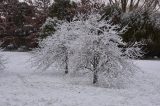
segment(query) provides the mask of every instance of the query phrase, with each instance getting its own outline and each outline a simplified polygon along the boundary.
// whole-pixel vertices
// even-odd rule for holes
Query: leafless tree
[[[109,0],[109,2],[111,5],[115,5],[119,6],[122,10],[124,12],[131,11],[139,7],[142,8],[156,10],[156,12],[158,8],[159,9],[160,4],[160,0]]]

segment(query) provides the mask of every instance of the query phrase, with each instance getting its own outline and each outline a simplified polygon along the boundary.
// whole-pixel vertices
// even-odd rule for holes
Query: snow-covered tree
[[[77,64],[75,65],[77,69],[86,69],[92,72],[93,76],[93,83],[97,83],[98,81],[98,77],[102,76],[103,77],[105,78],[109,85],[116,84],[115,87],[119,82],[121,83],[124,81],[129,80],[129,79],[133,74],[136,68],[134,67],[136,67],[129,58],[135,58],[141,56],[141,52],[139,47],[137,46],[140,44],[133,44],[129,46],[123,42],[121,36],[120,38],[120,34],[122,34],[125,29],[121,30],[123,31],[118,31],[119,27],[120,26],[114,25],[113,25],[108,21],[103,20],[99,21],[100,17],[99,15],[91,15],[87,20],[83,20],[75,21],[71,22],[68,26],[72,31],[68,31],[74,33],[71,35],[75,35],[75,32],[77,32],[77,38],[74,42],[76,43],[72,43],[75,51],[74,56],[76,58],[72,59],[74,60],[72,64]]]
[[[71,42],[73,37],[71,36],[67,36],[69,35],[67,26],[69,22],[65,22],[59,21],[55,23],[54,24],[50,24],[50,27],[53,26],[51,27],[55,29],[55,33],[54,31],[49,34],[52,36],[49,36],[46,38],[42,40],[40,40],[39,44],[39,48],[35,49],[33,52],[33,58],[32,58],[34,65],[43,70],[45,70],[50,67],[53,63],[57,63],[57,64],[65,69],[65,71],[66,75],[69,71],[68,66],[69,61],[69,57],[72,55],[72,51],[69,46],[70,42]],[[54,21],[50,22],[52,23]]]
[[[40,48],[38,48],[32,53],[35,53],[33,57],[33,61],[35,58],[34,65],[36,65],[38,69],[46,70],[47,69],[52,65],[54,64],[52,63],[57,63],[62,67],[64,67],[66,75],[68,72],[68,53],[67,49],[63,43],[57,39],[55,38],[48,37],[47,39],[43,40],[40,44]]]
[[[56,32],[51,36],[40,42],[40,48],[36,50],[35,54],[37,59],[35,59],[38,64],[38,66],[47,68],[55,62],[62,63],[66,65],[67,67],[69,62],[71,66],[72,67],[77,70],[84,70],[86,69],[93,74],[93,84],[98,83],[98,81],[99,77],[103,77],[107,82],[108,85],[116,85],[123,82],[124,81],[128,81],[131,77],[136,69],[135,66],[130,59],[130,58],[134,58],[141,55],[140,50],[136,43],[132,46],[128,46],[123,42],[121,36],[120,38],[120,34],[126,30],[118,31],[119,27],[118,25],[113,25],[108,21],[102,20],[98,20],[101,18],[100,15],[91,15],[86,19],[80,17],[76,18],[71,22],[64,22],[61,24],[57,25],[56,30]],[[68,70],[68,67],[65,69]]]

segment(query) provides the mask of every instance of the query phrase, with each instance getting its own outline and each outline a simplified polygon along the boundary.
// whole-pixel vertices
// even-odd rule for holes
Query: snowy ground
[[[142,71],[138,73],[135,77],[134,83],[130,85],[130,87],[123,89],[113,89],[98,87],[92,85],[88,82],[84,84],[83,80],[79,80],[83,82],[76,82],[75,78],[69,77],[55,71],[53,72],[48,71],[43,73],[35,72],[26,62],[30,58],[30,53],[4,52],[2,54],[7,58],[8,58],[6,66],[7,67],[6,71],[0,74],[0,106],[160,106],[160,61],[136,61],[137,65],[141,68]]]

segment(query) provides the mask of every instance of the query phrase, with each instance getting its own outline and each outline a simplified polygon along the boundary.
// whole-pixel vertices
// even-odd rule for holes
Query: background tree
[[[40,39],[43,39],[47,37],[48,36],[52,36],[50,35],[54,34],[55,30],[56,31],[55,27],[56,27],[58,23],[59,25],[59,20],[56,18],[51,19],[53,18],[47,18],[46,22],[42,25],[39,35]]]
[[[105,2],[104,2],[100,0],[82,0],[79,2],[77,2],[76,15],[79,14],[83,14],[84,16],[85,17],[86,17],[94,12],[95,13],[102,13],[104,9],[105,5]]]
[[[51,6],[52,0],[35,0],[35,4],[37,8],[38,6],[38,9],[40,9],[42,13],[40,14],[45,14],[43,15],[47,17],[49,13],[49,7]]]
[[[55,1],[52,5],[49,10],[50,15],[49,15],[51,18],[48,18],[44,24],[41,28],[40,34],[40,38],[44,38],[51,35],[51,33],[55,32],[55,30],[53,26],[53,24],[56,28],[56,25],[57,19],[63,20],[72,21],[74,17],[75,17],[79,14],[83,14],[84,18],[87,18],[88,15],[94,11],[96,13],[100,13],[104,7],[105,6],[104,2],[101,2],[97,0],[83,0],[79,2],[72,2],[69,0],[55,0]],[[54,19],[51,19],[52,17]]]
[[[50,8],[49,9],[49,16],[53,18],[54,17],[56,17],[60,20],[65,20],[69,21],[72,20],[73,16],[74,18],[75,10],[76,6],[77,6],[75,2],[68,0],[54,0],[54,2]]]
[[[8,50],[8,46],[12,45],[12,47],[14,50],[19,48],[22,46],[27,46],[29,42],[26,40],[28,36],[33,35],[33,33],[37,32],[39,26],[36,24],[40,24],[36,21],[36,16],[35,9],[34,7],[30,5],[25,2],[20,2],[17,0],[9,0],[2,2],[0,11],[1,15],[0,19],[2,23],[0,23],[1,28],[0,29],[1,38],[0,39],[3,43],[1,44],[1,48],[2,47]]]
[[[38,14],[39,14],[45,18],[47,18],[49,13],[49,8],[53,2],[53,0],[25,0],[25,2],[34,7],[34,9],[35,7],[37,11],[35,12]]]
[[[154,17],[156,16],[154,14],[150,14],[150,12],[143,11],[141,12],[132,12],[128,15],[125,16],[121,18],[121,22],[122,26],[127,25],[128,23],[129,28],[127,32],[122,35],[123,36],[123,40],[127,42],[134,42],[138,41],[145,40],[147,45],[144,47],[145,53],[146,51],[145,57],[150,58],[148,57],[160,56],[160,48],[159,50],[160,45],[159,40],[160,42],[160,30],[157,26],[157,25],[155,24],[160,22],[158,17]],[[157,12],[156,14],[158,15]]]
[[[75,15],[76,3],[72,1],[72,2],[69,0],[55,0],[53,4],[49,7],[49,15],[50,19],[49,17],[46,21],[42,26],[39,34],[41,39],[46,38],[44,37],[50,36],[54,32],[56,31],[54,27],[56,27],[56,22],[57,24],[58,20],[64,20],[71,21],[72,19]],[[54,19],[51,19],[52,18]]]
[[[113,24],[120,24],[122,28],[127,25],[128,26],[128,30],[123,34],[122,35],[124,41],[129,43],[131,42],[135,42],[143,40],[143,41],[145,40],[147,45],[143,47],[146,53],[144,57],[147,58],[153,57],[156,56],[160,56],[159,43],[159,37],[160,31],[156,24],[157,23],[159,23],[159,18],[154,15],[155,14],[159,14],[159,0],[142,0],[144,1],[136,0],[110,0],[110,3],[107,7],[106,5],[104,16],[103,14],[102,19],[104,18],[107,20],[112,20]],[[157,21],[152,21],[153,19]]]
[[[138,0],[109,0],[110,5],[115,5],[120,7],[122,11],[123,13],[124,11],[124,13],[128,11],[132,11],[140,7],[143,8],[147,9],[148,10],[152,9],[156,9],[157,5],[159,8],[160,3],[159,0],[142,0],[144,1]]]

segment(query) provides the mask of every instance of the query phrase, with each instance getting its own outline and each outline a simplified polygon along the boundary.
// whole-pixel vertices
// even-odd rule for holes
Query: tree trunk
[[[98,82],[98,72],[97,68],[99,61],[99,55],[97,54],[94,55],[93,66],[93,84],[99,83]]]
[[[68,63],[66,61],[65,70],[65,74],[68,74]]]
[[[125,13],[127,8],[127,2],[128,4],[127,0],[121,0],[122,11]]]
[[[96,70],[93,74],[93,84],[96,84],[98,81],[98,75]]]
[[[138,8],[140,1],[141,0],[138,0],[134,7],[134,8]],[[145,1],[144,0],[144,2],[145,2]]]
[[[68,68],[68,60],[69,62],[68,57],[68,53],[66,53],[65,60],[65,74],[68,74],[69,73]]]
[[[134,4],[133,0],[130,1],[129,11],[132,11],[133,9],[133,4],[134,6],[133,2]]]

